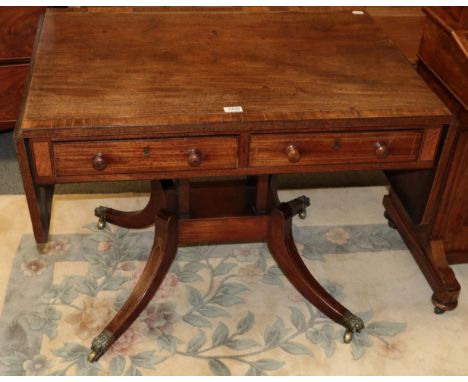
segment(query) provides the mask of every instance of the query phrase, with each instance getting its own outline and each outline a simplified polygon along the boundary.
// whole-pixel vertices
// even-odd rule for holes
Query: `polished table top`
[[[51,135],[50,128],[95,128],[113,126],[151,126],[156,130],[188,125],[193,129],[204,129],[208,123],[239,122],[243,124],[266,121],[357,121],[378,124],[388,120],[439,123],[450,122],[450,114],[381,29],[367,13],[355,14],[349,11],[327,12],[209,12],[199,11],[170,13],[138,12],[89,12],[53,10],[46,13],[37,43],[31,81],[21,124],[25,136]],[[244,112],[225,112],[224,107],[239,107]]]

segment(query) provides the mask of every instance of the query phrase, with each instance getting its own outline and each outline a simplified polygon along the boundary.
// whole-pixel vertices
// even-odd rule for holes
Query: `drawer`
[[[291,166],[346,163],[387,162],[396,162],[413,161],[417,159],[422,138],[423,132],[417,131],[379,132],[346,133],[300,134],[257,134],[251,136],[249,155],[249,166],[256,167]]]
[[[238,142],[237,137],[211,137],[209,138],[200,138],[148,140],[132,140],[85,142],[55,143],[53,148],[55,161],[56,176],[107,174],[126,174],[146,172],[181,171],[212,169],[231,169],[237,167]]]

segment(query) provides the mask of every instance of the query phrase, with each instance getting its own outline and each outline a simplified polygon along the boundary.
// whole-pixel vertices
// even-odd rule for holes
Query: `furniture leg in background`
[[[468,58],[466,49],[468,32],[468,7],[432,7],[424,9],[427,16],[419,51],[418,72],[439,96],[454,115],[456,122],[447,130],[439,150],[437,165],[434,169],[426,170],[387,172],[392,187],[389,195],[384,200],[387,215],[392,225],[397,227],[434,292],[432,298],[436,313],[442,313],[455,308],[459,297],[460,287],[449,264],[468,263],[468,68]]]

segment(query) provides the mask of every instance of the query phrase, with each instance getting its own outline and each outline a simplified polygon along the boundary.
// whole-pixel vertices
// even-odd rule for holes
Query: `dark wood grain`
[[[417,55],[425,18],[424,14],[421,7],[396,7],[381,6],[377,7],[365,7],[369,13],[377,22],[398,48],[407,58],[411,64],[415,65],[417,61]]]
[[[67,127],[59,127],[43,130],[29,129],[26,134],[20,127],[17,131],[17,136],[32,139],[41,139],[53,137],[55,141],[70,141],[107,140],[116,137],[130,139],[174,137],[184,137],[188,135],[204,136],[219,135],[234,135],[252,132],[261,133],[288,133],[307,132],[336,132],[371,131],[413,129],[420,130],[422,126],[429,127],[438,127],[453,121],[453,117],[443,116],[436,117],[428,115],[422,115],[417,118],[409,117],[397,117],[389,119],[378,118],[330,119],[274,121],[259,121],[255,122],[243,121],[228,123],[212,123],[206,120],[206,124],[196,125],[156,125],[149,125],[149,118],[144,125],[127,127],[122,120],[118,126],[111,126],[101,129],[91,129],[87,128],[77,129],[71,129]],[[110,124],[112,121],[104,121]]]
[[[295,245],[292,233],[292,216],[294,215],[288,203],[282,203],[271,211],[270,223],[268,231],[268,237],[267,242],[269,250],[279,267],[287,278],[302,295],[322,312],[330,318],[340,324],[343,324],[346,315],[351,313],[328,293],[313,276],[303,261]]]
[[[419,158],[421,139],[424,133],[420,131],[398,131],[391,133],[360,133],[346,134],[342,133],[326,134],[252,135],[251,139],[240,143],[250,144],[248,164],[250,168],[238,169],[238,152],[237,145],[237,139],[228,137],[218,138],[200,138],[160,140],[108,141],[55,143],[53,152],[57,182],[70,181],[87,181],[95,179],[163,179],[175,176],[183,178],[200,175],[223,175],[258,174],[264,172],[294,172],[298,170],[285,167],[293,165],[301,167],[303,171],[344,168],[350,163],[362,164],[362,168],[385,168],[390,169],[394,167],[422,168],[431,166],[438,141],[438,134],[432,135],[430,139],[425,139],[421,149],[425,154],[423,158]],[[301,159],[293,163],[288,159],[286,150],[289,144],[297,145],[302,154]],[[189,162],[190,152],[194,148],[200,152],[201,164],[197,166],[191,166]],[[382,144],[389,153],[379,157],[377,144]],[[408,162],[405,166],[399,162]]]
[[[130,295],[127,300],[116,315],[106,327],[113,334],[115,339],[118,339],[133,322],[150,301],[159,287],[168,271],[176,254],[177,248],[178,232],[178,220],[176,215],[170,213],[165,210],[160,210],[158,214],[155,218],[155,238],[151,252],[142,273]]]
[[[427,209],[429,198],[431,193],[435,175],[435,170],[431,167],[430,169],[420,170],[413,170],[415,169],[406,170],[386,171],[385,173],[394,192],[397,193],[399,198],[407,213],[415,224],[419,224],[423,222],[423,217],[428,208]]]
[[[424,169],[433,168],[434,161],[410,161],[406,162],[398,161],[394,162],[373,160],[367,162],[350,164],[345,162],[325,164],[324,163],[295,166],[275,166],[253,167],[226,169],[206,169],[202,170],[198,168],[189,170],[165,171],[156,167],[147,172],[124,172],[116,174],[103,174],[102,171],[95,171],[95,174],[72,175],[56,176],[52,183],[58,184],[105,181],[136,180],[151,180],[156,179],[160,180],[169,179],[183,179],[197,177],[219,177],[230,176],[234,177],[250,175],[249,176],[268,174],[287,174],[291,173],[324,172],[330,172],[368,170],[386,170],[409,169]],[[43,179],[37,176],[36,181],[39,184],[50,184],[50,178]]]
[[[2,6],[0,10],[0,62],[6,62],[29,61],[31,55],[38,22],[41,15],[45,13],[46,7],[6,7]]]
[[[31,150],[33,157],[33,162],[35,166],[34,173],[43,178],[53,178],[53,170],[51,154],[51,146],[50,142],[46,140],[47,141],[36,141],[31,144]]]
[[[197,219],[181,220],[180,223],[179,241],[180,245],[186,245],[190,246],[197,245],[229,243],[227,244],[238,243],[261,242],[266,241],[269,221],[268,216],[243,216],[237,217],[232,217],[209,218]]]
[[[316,164],[347,163],[358,163],[380,161],[396,162],[401,161],[415,161],[418,156],[421,139],[421,132],[403,132],[385,133],[315,134],[290,134],[252,135],[250,146],[250,165],[254,167],[265,166],[282,166]],[[379,147],[388,147],[388,155],[378,155]],[[291,158],[291,147],[288,154],[288,148],[291,144],[295,147],[296,157]]]
[[[190,182],[190,203],[190,217],[198,219],[212,217],[241,216],[250,215],[254,212],[255,196],[255,178],[245,178],[224,180],[204,178],[204,181],[196,181]]]
[[[468,204],[468,185],[466,182],[466,176],[468,169],[466,155],[468,135],[468,111],[458,100],[451,89],[447,88],[445,84],[441,81],[421,62],[418,69],[424,76],[438,94],[456,115],[459,122],[457,126],[457,138],[454,142],[453,147],[453,156],[451,161],[445,165],[449,176],[441,185],[443,192],[443,196],[439,205],[433,229],[434,234],[444,238],[444,242],[447,256],[450,263],[464,263],[468,262],[468,238],[467,234],[468,218],[468,212],[466,208]]]
[[[0,66],[0,131],[13,128],[19,113],[20,104],[25,86],[25,83],[29,69],[29,65],[25,64],[13,65]]]
[[[34,165],[29,162],[28,155],[28,150],[26,146],[26,142],[22,140],[16,140],[16,148],[19,166],[22,178],[32,224],[35,239],[38,244],[42,244],[48,242],[48,233],[49,229],[54,185],[39,186],[35,183],[31,166]]]
[[[254,209],[256,213],[267,213],[270,201],[269,195],[270,195],[269,188],[270,190],[270,176],[266,175],[257,177],[256,186],[256,196],[255,205]]]
[[[407,117],[416,119],[426,116],[445,118],[449,114],[369,15],[354,15],[349,11],[316,13],[298,12],[240,12],[233,17],[229,12],[157,13],[133,13],[65,12],[46,13],[37,52],[22,128],[25,135],[30,131],[64,127],[68,130],[109,126],[151,125],[155,126],[190,125],[192,130],[202,123],[273,121],[328,119],[352,119]],[[243,106],[244,113],[224,113],[223,106]],[[111,133],[110,129],[102,129],[101,134]]]
[[[390,194],[384,197],[384,204],[387,214],[398,230],[426,279],[433,290],[432,301],[437,308],[443,311],[452,310],[456,308],[460,291],[460,286],[452,270],[448,265],[446,254],[443,247],[439,241],[435,241],[428,238],[426,233],[412,223],[411,219],[400,202],[396,193],[390,192]]]
[[[436,152],[439,145],[440,139],[443,129],[439,128],[435,128],[431,129],[426,129],[424,135],[422,146],[419,157],[420,160],[433,160]]]
[[[445,202],[439,216],[441,220],[438,227],[445,243],[445,249],[449,252],[466,253],[466,261],[468,261],[468,129],[460,133],[447,182],[445,193]]]
[[[448,176],[439,183],[443,193],[440,203],[434,206],[434,224],[432,228],[432,235],[443,239],[444,249],[450,263],[468,262],[468,184],[466,180],[468,172],[468,89],[468,9],[464,7],[435,7],[425,9],[427,20],[419,54],[421,59],[418,69],[421,74],[455,115],[458,122],[456,126],[456,139],[453,143],[451,160],[443,163]]]
[[[438,7],[426,9],[427,16],[419,53],[418,71],[454,114],[456,122],[451,125],[444,134],[436,165],[433,170],[390,173],[390,179],[392,186],[390,194],[384,201],[387,215],[397,227],[434,292],[432,300],[438,313],[457,307],[460,286],[448,264],[468,262],[468,183],[466,179],[468,175],[468,112],[466,107],[468,100],[466,89],[468,78],[468,53],[465,32],[468,28],[468,19],[463,15],[468,14],[463,7]]]
[[[379,24],[412,64],[416,62],[419,43],[421,37],[424,19],[424,15],[422,11],[422,7],[414,6],[322,6],[315,7],[299,6],[285,6],[279,7],[271,6],[221,7],[223,6],[213,7],[203,7],[203,11],[216,12],[254,12],[287,11],[316,13],[346,11],[350,12],[354,11],[367,11]],[[107,12],[163,12],[167,13],[200,11],[200,7],[179,7],[175,6],[165,7],[144,7],[81,7],[75,11],[102,12],[104,10]]]
[[[237,168],[238,143],[235,137],[195,138],[156,140],[114,141],[107,142],[103,141],[89,143],[62,143],[53,145],[56,165],[57,176],[82,175],[132,173],[157,171],[166,171],[189,170],[196,166],[201,172],[205,169],[212,169]],[[197,150],[200,158],[200,165],[194,166],[190,161],[190,157],[191,150]],[[93,165],[93,159],[99,152],[104,163],[103,167],[96,169]]]
[[[1,7],[0,12],[0,131],[7,130],[14,128],[19,112],[20,103],[25,86],[25,83],[29,67],[28,63],[31,55],[35,35],[39,18],[45,11],[45,7]],[[13,65],[13,64],[25,63],[23,65]]]
[[[439,78],[465,108],[468,109],[468,63],[467,59],[468,55],[468,20],[464,25],[456,23],[455,26],[450,14],[446,16],[445,8],[437,7],[425,9],[428,19],[424,28],[419,51],[419,57],[432,72],[437,74]]]
[[[106,207],[97,207],[94,214],[99,218],[103,219],[105,223],[109,223],[131,229],[145,228],[153,224],[155,216],[160,209],[174,207],[170,193],[168,192],[169,184],[158,181],[151,181],[151,190],[149,199],[145,207],[138,211],[121,211]]]
[[[232,12],[236,9],[243,12],[250,12],[287,10],[314,13],[345,11],[350,12],[355,9],[368,11],[389,36],[396,45],[407,57],[413,64],[415,60],[422,29],[423,16],[421,7],[284,7],[280,9],[273,7],[203,7],[204,12]],[[2,7],[0,14],[0,63],[27,62],[30,57],[38,19],[45,11],[46,7]],[[82,7],[78,9],[70,9],[69,11],[83,12],[84,11],[102,13],[105,9],[105,12],[150,12],[154,13],[163,12],[188,12],[192,8],[182,7]],[[17,103],[8,101],[7,104],[0,103],[0,109],[9,114],[8,119],[0,119],[0,130],[8,130],[13,128],[19,111],[11,111],[12,106],[19,107],[19,98]],[[5,84],[9,81],[1,80],[0,84]],[[241,164],[244,157],[240,155],[239,159]],[[200,10],[192,6],[194,11]],[[2,105],[6,105],[5,109]]]

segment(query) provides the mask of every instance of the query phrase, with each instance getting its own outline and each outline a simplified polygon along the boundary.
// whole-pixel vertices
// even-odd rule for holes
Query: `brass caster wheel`
[[[434,307],[434,313],[438,315],[441,315],[445,313],[446,311],[438,307]]]
[[[106,225],[106,221],[104,219],[100,218],[97,223],[97,226],[98,230],[102,230],[104,229]]]
[[[305,219],[307,215],[306,210],[306,209],[310,204],[310,200],[308,197],[304,196],[300,196],[284,204],[288,205],[290,209],[293,216],[297,214],[298,214],[301,219]]]
[[[105,353],[115,340],[114,334],[105,328],[92,342],[91,349],[88,355],[87,360],[91,363],[98,361],[101,356]]]
[[[95,362],[97,357],[96,357],[97,355],[95,351],[91,351],[88,355],[87,360],[91,363]]]
[[[39,243],[41,244],[36,244],[36,248],[39,253],[40,254],[42,255],[47,254],[50,248],[49,244],[47,243]]]
[[[361,332],[361,330],[363,330],[365,326],[363,320],[350,312],[346,312],[344,316],[342,324],[346,329],[345,334],[344,332],[343,342],[347,344],[349,344],[352,340],[355,332]]]
[[[106,212],[107,208],[102,206],[98,206],[100,207],[95,208],[95,216],[99,218],[98,219],[97,226],[98,230],[102,230],[105,228],[106,224]]]
[[[353,337],[353,332],[349,330],[346,330],[344,334],[343,340],[345,344],[349,344],[352,341]]]

